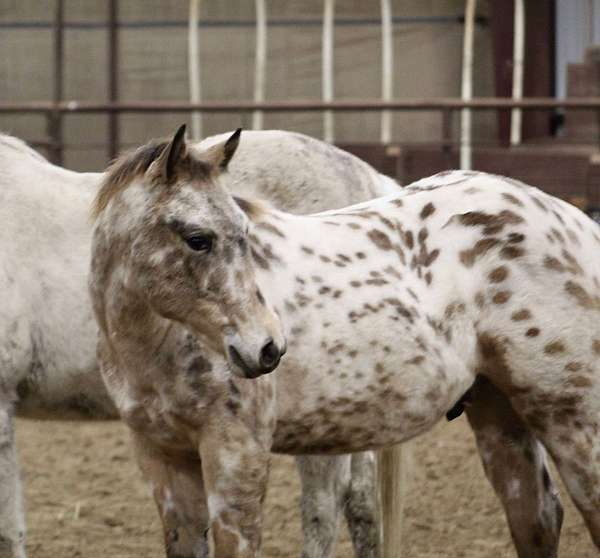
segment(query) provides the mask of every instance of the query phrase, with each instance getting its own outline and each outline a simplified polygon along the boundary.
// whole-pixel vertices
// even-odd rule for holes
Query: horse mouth
[[[256,378],[262,375],[264,373],[260,370],[253,369],[247,365],[235,347],[231,345],[228,346],[228,351],[230,359],[234,365],[241,369],[245,377],[252,379]]]

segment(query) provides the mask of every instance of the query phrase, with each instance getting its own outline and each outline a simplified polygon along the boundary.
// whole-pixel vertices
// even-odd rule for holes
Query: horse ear
[[[184,124],[179,128],[166,148],[161,155],[160,166],[160,172],[165,182],[168,183],[172,181],[176,174],[177,167],[179,163],[184,157],[186,153],[186,143],[185,139],[186,125]]]
[[[215,169],[222,171],[227,169],[229,163],[236,151],[238,147],[242,129],[238,128],[227,140],[211,147],[199,156],[207,162]]]

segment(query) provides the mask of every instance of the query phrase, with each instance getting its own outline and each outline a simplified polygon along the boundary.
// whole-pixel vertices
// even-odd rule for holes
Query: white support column
[[[393,63],[393,26],[391,4],[391,0],[381,0],[382,41],[382,101],[391,101],[393,93],[393,85],[394,81],[393,76],[394,72]],[[382,144],[390,144],[392,135],[392,113],[388,110],[381,111],[381,125],[380,132]]]
[[[324,102],[329,102],[333,101],[334,91],[334,22],[335,0],[324,0],[323,30],[322,35],[322,98]],[[331,143],[334,141],[334,118],[333,111],[327,110],[323,112],[323,120],[324,140]]]
[[[464,34],[461,97],[463,101],[468,101],[472,99],[472,81],[473,59],[473,42],[476,4],[476,0],[466,0]],[[460,167],[464,170],[470,170],[472,167],[472,147],[471,143],[472,127],[471,109],[461,109],[461,135],[460,158]]]
[[[199,20],[200,0],[190,0],[189,20],[188,31],[188,72],[190,92],[190,102],[195,103],[200,103],[201,98],[200,64],[199,55],[199,43],[198,28]],[[191,113],[191,134],[193,140],[198,141],[202,139],[202,114],[196,110]]]
[[[524,57],[525,29],[525,17],[524,0],[515,0],[514,25],[513,56],[512,93],[512,99],[516,101],[522,99],[523,93]],[[518,108],[513,108],[511,112],[511,123],[510,142],[511,146],[516,146],[521,143],[522,135],[522,110]]]
[[[255,62],[254,95],[254,102],[264,102],[265,94],[266,61],[267,29],[267,24],[265,0],[255,0],[256,18],[256,39]],[[263,119],[264,121],[263,111],[257,110],[253,112],[252,127],[255,131],[263,128]]]

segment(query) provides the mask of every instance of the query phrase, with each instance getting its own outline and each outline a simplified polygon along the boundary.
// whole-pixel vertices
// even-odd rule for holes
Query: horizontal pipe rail
[[[465,19],[461,15],[427,16],[414,16],[408,17],[396,16],[392,19],[394,24],[462,24]],[[125,29],[172,28],[185,28],[189,25],[187,20],[151,20],[146,21],[120,21],[119,27]],[[274,18],[268,21],[269,27],[322,27],[322,19],[318,18],[288,19]],[[255,28],[255,20],[210,20],[200,21],[198,26],[204,28]],[[52,29],[52,21],[1,21],[0,30],[4,29],[9,30]],[[335,21],[335,26],[377,26],[381,25],[381,20],[376,18],[365,18],[337,17]],[[104,22],[70,21],[65,23],[65,29],[104,29],[108,25]],[[476,19],[477,24],[484,26],[489,24],[489,18],[479,15]]]
[[[550,110],[563,108],[571,110],[600,110],[600,97],[585,97],[558,99],[545,97],[533,98],[526,98],[516,101],[508,98],[488,97],[464,101],[458,98],[404,99],[387,102],[376,100],[349,100],[328,102],[303,100],[257,102],[245,101],[223,101],[194,103],[173,101],[145,101],[112,103],[77,101],[73,100],[56,103],[44,101],[24,102],[0,102],[0,114],[13,113],[46,113],[50,112],[73,113],[94,113],[117,112],[136,113],[153,112],[172,113],[198,111],[228,113],[259,110],[271,112],[320,111],[326,110],[341,111],[379,111],[383,110],[406,111],[426,111],[471,109],[476,110],[490,110],[520,108],[526,110]]]

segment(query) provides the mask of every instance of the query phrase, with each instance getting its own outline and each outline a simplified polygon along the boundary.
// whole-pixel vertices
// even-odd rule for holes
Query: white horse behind
[[[14,438],[13,414],[41,418],[56,418],[74,414],[91,418],[117,418],[116,410],[107,395],[96,364],[96,331],[86,286],[90,248],[89,208],[103,175],[98,173],[77,173],[54,166],[15,137],[0,135],[0,243],[3,255],[0,265],[0,557],[25,557],[25,525]],[[300,134],[279,131],[245,132],[229,171],[234,192],[268,199],[283,210],[304,213],[333,208],[383,195],[397,189],[396,183],[353,156],[327,144]],[[341,510],[345,511],[358,557],[376,556],[379,542],[375,502],[373,457],[369,453],[350,456],[297,458],[303,486],[302,514],[305,539],[304,557],[329,556],[333,550]],[[206,139],[200,146],[207,147],[225,139],[226,135]]]

